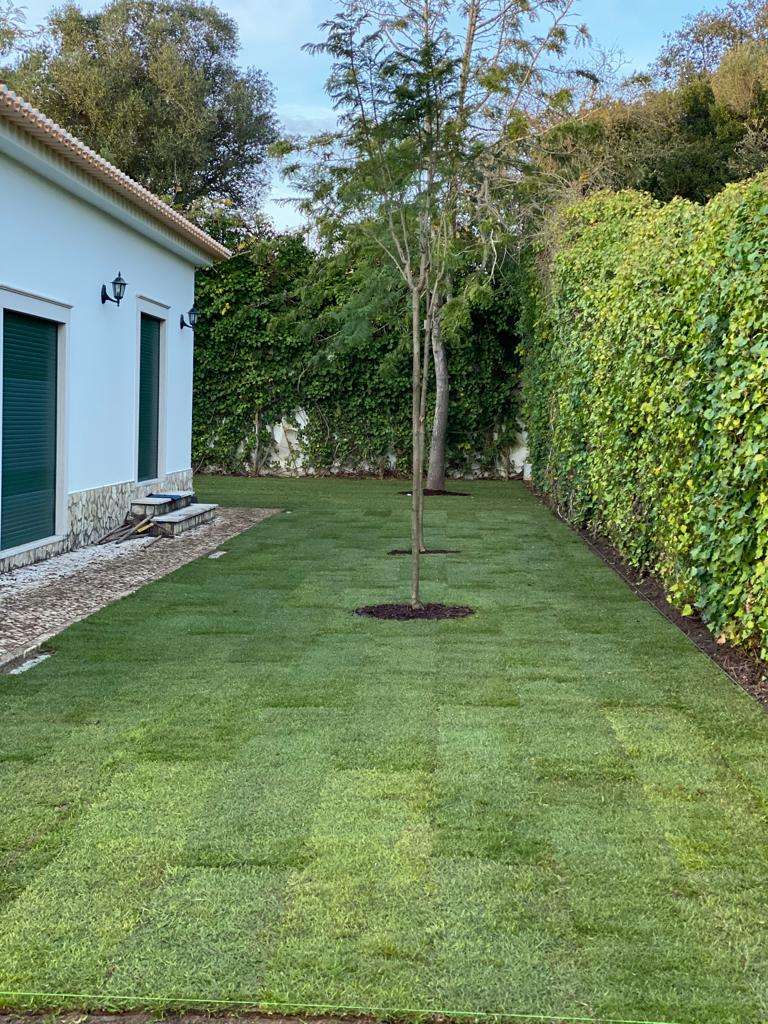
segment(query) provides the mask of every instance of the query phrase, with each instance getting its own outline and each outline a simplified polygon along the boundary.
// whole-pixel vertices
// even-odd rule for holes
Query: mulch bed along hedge
[[[355,614],[361,616],[387,620],[403,621],[416,620],[439,620],[463,618],[472,615],[475,611],[469,606],[452,606],[436,603],[428,603],[419,608],[415,608],[406,603],[385,604],[365,606],[355,609]]]
[[[585,529],[575,527],[562,517],[546,496],[531,486],[530,490],[559,519],[581,536],[602,561],[617,573],[635,593],[654,607],[682,632],[735,682],[768,710],[768,665],[741,648],[727,643],[719,644],[707,626],[697,614],[685,616],[667,601],[665,589],[659,580],[630,566],[607,539],[595,536]]]

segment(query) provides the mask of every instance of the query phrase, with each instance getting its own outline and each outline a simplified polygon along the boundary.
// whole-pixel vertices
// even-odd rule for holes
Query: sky
[[[302,44],[319,40],[318,26],[334,9],[334,0],[215,0],[218,6],[230,14],[239,26],[243,65],[259,67],[267,73],[275,87],[277,116],[288,134],[302,134],[329,126],[333,121],[333,114],[323,88],[327,68],[322,58],[301,52]],[[618,49],[625,55],[627,72],[645,68],[654,58],[665,35],[679,27],[687,15],[719,4],[706,0],[577,0],[578,19],[587,23],[594,41],[604,49]],[[299,225],[299,219],[294,209],[279,200],[289,194],[275,176],[266,212],[280,230]],[[28,26],[42,22],[53,3],[48,0],[19,0],[19,6],[25,6]],[[88,10],[98,9],[104,3],[80,0],[80,6]]]

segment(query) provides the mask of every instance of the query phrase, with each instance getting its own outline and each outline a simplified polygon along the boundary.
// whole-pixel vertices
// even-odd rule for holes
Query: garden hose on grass
[[[0,990],[0,1001],[4,998],[39,1000],[80,1000],[97,1004],[102,1012],[111,1005],[131,1003],[133,1009],[159,1005],[177,1013],[180,1006],[243,1008],[255,1013],[278,1011],[298,1016],[325,1015],[375,1017],[382,1021],[392,1018],[439,1018],[447,1020],[474,1020],[484,1022],[525,1021],[555,1024],[677,1024],[672,1021],[577,1016],[545,1015],[534,1013],[424,1009],[303,1003],[265,1002],[257,1000],[209,999],[174,996],[170,997],[123,995],[100,996],[82,993],[44,992],[17,992]],[[48,1002],[46,1009],[51,1010]]]

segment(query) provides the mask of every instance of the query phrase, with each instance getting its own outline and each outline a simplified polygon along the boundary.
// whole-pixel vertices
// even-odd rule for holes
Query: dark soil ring
[[[444,490],[424,489],[423,494],[425,497],[436,496],[461,496],[468,497],[473,496],[468,492],[464,492]],[[411,497],[412,495],[412,491],[400,491],[398,494]]]
[[[461,553],[459,549],[428,549],[420,552],[420,555],[438,555],[457,554]],[[393,549],[388,552],[389,555],[406,555],[410,556],[412,553],[411,549]]]
[[[417,620],[438,620],[464,618],[475,613],[474,609],[467,606],[452,606],[436,603],[429,603],[420,608],[414,608],[409,604],[403,603],[397,604],[393,603],[358,607],[355,611],[356,615],[380,619],[400,621]]]

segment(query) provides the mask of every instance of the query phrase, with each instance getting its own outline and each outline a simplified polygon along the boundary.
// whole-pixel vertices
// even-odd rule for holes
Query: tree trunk
[[[420,526],[419,545],[421,553],[425,553],[424,532],[424,521],[423,510],[424,506],[423,481],[424,454],[425,448],[425,431],[427,395],[429,380],[429,361],[430,355],[431,321],[427,318],[424,323],[424,333],[421,370],[421,383],[419,423],[420,477],[421,481],[419,519]]]
[[[449,379],[447,357],[441,335],[439,310],[432,320],[432,348],[434,359],[435,380],[436,384],[435,409],[432,430],[427,483],[427,489],[445,490],[446,437],[448,420],[449,400]]]
[[[411,571],[411,604],[414,609],[423,607],[420,597],[420,564],[423,506],[422,453],[420,441],[422,435],[420,419],[422,372],[420,312],[420,295],[418,289],[411,287],[412,311],[412,496],[411,541],[412,564]]]

